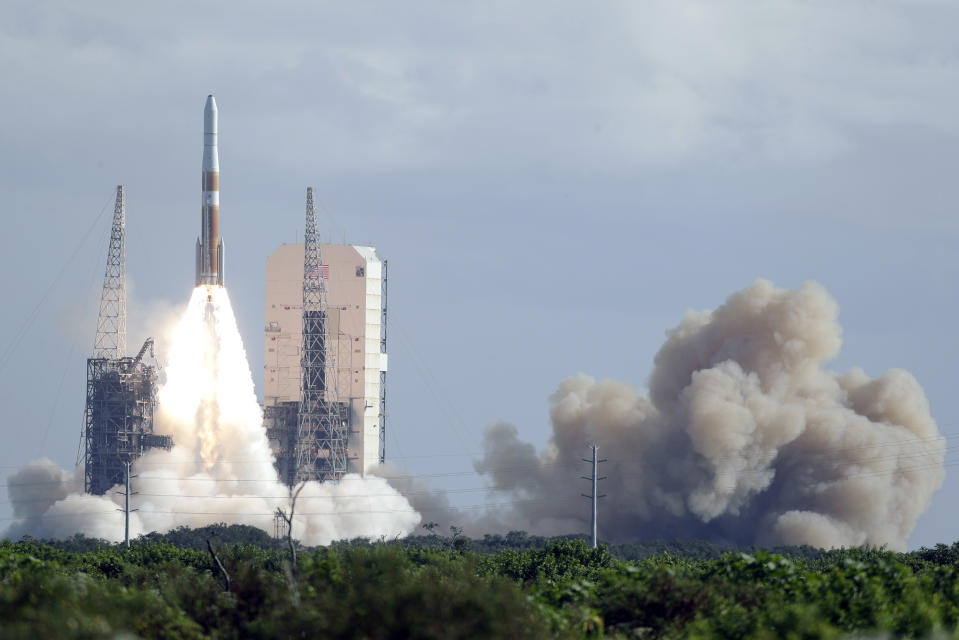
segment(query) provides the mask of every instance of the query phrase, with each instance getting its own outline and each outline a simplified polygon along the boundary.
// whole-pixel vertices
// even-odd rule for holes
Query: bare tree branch
[[[231,581],[228,573],[215,551],[212,545],[211,538],[207,538],[206,542],[209,552],[223,576],[225,585],[225,590],[228,594],[231,590]]]
[[[289,491],[290,495],[289,502],[289,514],[278,507],[276,512],[287,524],[287,539],[290,557],[290,568],[287,577],[295,605],[298,605],[299,601],[297,583],[297,564],[296,551],[292,533],[295,504],[300,493],[307,483],[303,481],[294,489],[291,487]]]

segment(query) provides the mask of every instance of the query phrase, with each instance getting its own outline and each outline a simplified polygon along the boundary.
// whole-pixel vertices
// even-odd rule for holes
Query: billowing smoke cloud
[[[428,479],[411,474],[391,463],[377,465],[370,471],[371,475],[383,480],[407,499],[414,510],[421,515],[423,522],[422,529],[417,533],[425,535],[427,529],[438,534],[442,534],[448,531],[451,525],[460,526],[467,525],[467,534],[479,536],[489,531],[498,530],[502,527],[483,528],[481,520],[476,513],[465,515],[459,509],[452,507],[446,491],[434,489]]]
[[[78,470],[72,475],[47,458],[41,458],[23,466],[8,478],[8,492],[16,518],[36,518],[46,512],[53,504],[82,489],[84,483]]]
[[[176,330],[165,373],[167,382],[160,389],[155,431],[172,435],[176,444],[172,451],[154,450],[134,462],[135,513],[131,517],[131,537],[153,531],[166,531],[181,525],[200,526],[218,522],[251,524],[272,533],[276,508],[289,509],[289,491],[277,479],[248,364],[226,291],[214,288],[212,302],[207,304],[205,288],[197,288]],[[80,480],[43,459],[25,466],[7,480],[16,521],[4,535],[15,539],[27,533],[36,537],[65,537],[78,532],[111,540],[123,538],[123,515],[117,510],[123,500],[119,486],[104,496],[83,495]],[[326,544],[335,539],[405,535],[415,528],[421,517],[385,479],[350,475],[337,484],[306,483],[296,499],[293,536],[308,544]]]
[[[841,375],[823,369],[824,364],[836,356],[842,343],[837,304],[821,285],[809,282],[797,290],[782,290],[761,279],[712,312],[688,313],[657,354],[646,397],[624,383],[581,376],[565,380],[551,398],[552,439],[543,453],[520,441],[516,428],[502,422],[489,426],[484,435],[485,454],[475,467],[490,478],[494,487],[516,501],[513,527],[543,533],[586,531],[588,483],[582,480],[589,444],[599,444],[603,475],[600,519],[601,535],[614,540],[669,537],[700,538],[750,544],[806,544],[829,547],[869,544],[904,549],[910,532],[942,482],[945,447],[921,387],[908,372],[894,369],[873,380],[858,368]]]

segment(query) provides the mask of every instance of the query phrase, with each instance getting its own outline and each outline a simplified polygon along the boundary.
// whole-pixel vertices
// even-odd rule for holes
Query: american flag
[[[318,278],[322,275],[323,279],[329,279],[329,265],[323,264],[318,267],[313,269],[309,274],[308,278]]]

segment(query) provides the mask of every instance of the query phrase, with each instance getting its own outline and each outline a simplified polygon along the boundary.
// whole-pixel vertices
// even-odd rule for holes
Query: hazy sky
[[[955,385],[959,186],[959,5],[948,1],[506,2],[71,3],[6,0],[0,7],[0,271],[0,386],[5,444],[0,450],[2,475],[40,454],[72,466],[80,437],[86,361],[92,345],[115,184],[128,186],[127,264],[130,283],[130,349],[188,299],[194,276],[194,244],[199,226],[203,103],[212,91],[220,109],[221,231],[228,247],[227,283],[261,394],[264,260],[279,243],[296,241],[302,229],[305,186],[317,187],[324,239],[374,245],[390,263],[389,456],[418,475],[471,472],[483,427],[497,418],[516,423],[523,438],[542,446],[549,434],[547,399],[563,378],[580,372],[644,385],[656,350],[687,309],[712,308],[759,276],[789,288],[816,279],[839,301],[845,343],[834,369],[862,366],[871,376],[901,366],[919,378],[945,436],[959,435],[959,406]],[[947,482],[911,537],[913,547],[959,539],[959,519],[951,505],[959,477],[947,471]],[[469,489],[484,485],[476,476],[435,476],[433,485]],[[460,504],[482,503],[482,493],[463,492]]]

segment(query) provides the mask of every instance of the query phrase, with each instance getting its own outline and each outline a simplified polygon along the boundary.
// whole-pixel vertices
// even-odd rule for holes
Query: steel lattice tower
[[[313,480],[324,481],[337,481],[347,472],[347,451],[348,429],[342,416],[337,397],[336,370],[334,359],[336,340],[331,338],[326,300],[326,286],[321,270],[322,265],[317,234],[316,211],[313,190],[312,186],[307,189],[306,218],[304,241],[304,270],[302,308],[301,391],[298,411],[295,476],[296,482]]]
[[[107,258],[93,357],[87,360],[87,377],[83,440],[85,473],[84,488],[87,493],[103,494],[112,487],[123,482],[129,463],[139,457],[146,449],[157,448],[171,449],[173,443],[171,436],[153,434],[153,415],[156,403],[157,368],[142,361],[148,351],[154,359],[152,338],[148,339],[135,357],[126,357],[125,235],[125,189],[121,184],[117,189],[114,215]]]
[[[117,185],[115,207],[105,272],[93,357],[110,359],[123,358],[126,353],[126,304],[125,281],[125,186]]]

